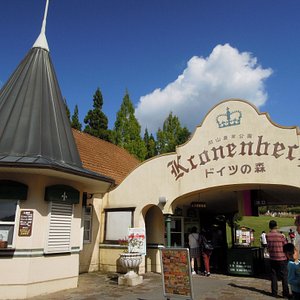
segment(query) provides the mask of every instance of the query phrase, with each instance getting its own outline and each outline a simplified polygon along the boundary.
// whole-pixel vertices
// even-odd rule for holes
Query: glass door
[[[184,247],[184,221],[183,223],[184,218],[182,217],[172,217],[171,226],[171,246],[174,247]]]

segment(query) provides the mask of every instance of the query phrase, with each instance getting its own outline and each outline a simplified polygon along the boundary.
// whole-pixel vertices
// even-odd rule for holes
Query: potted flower
[[[123,284],[134,285],[138,284],[142,282],[142,277],[138,275],[135,271],[138,268],[142,261],[142,256],[141,252],[144,242],[145,235],[139,234],[135,234],[131,233],[127,238],[119,240],[119,244],[123,246],[127,246],[127,249],[122,253],[120,253],[120,259],[119,259],[121,266],[127,270],[127,273],[119,279],[119,284]],[[132,284],[133,281],[136,284]]]
[[[8,243],[6,239],[5,241],[4,238],[2,234],[0,234],[0,248],[7,248]]]

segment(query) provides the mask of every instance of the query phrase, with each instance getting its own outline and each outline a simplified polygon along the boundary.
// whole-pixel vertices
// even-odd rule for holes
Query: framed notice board
[[[30,237],[32,232],[33,216],[33,211],[31,210],[21,210],[20,215],[19,227],[19,231],[18,235],[22,237]]]
[[[163,288],[164,296],[168,298],[173,297],[181,298],[186,299],[193,299],[193,293],[191,275],[189,248],[161,248],[161,260],[162,272]]]

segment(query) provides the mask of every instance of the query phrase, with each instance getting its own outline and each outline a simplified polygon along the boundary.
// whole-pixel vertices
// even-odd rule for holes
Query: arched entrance
[[[110,205],[116,207],[134,207],[134,227],[140,227],[146,222],[148,241],[149,245],[163,243],[167,246],[186,246],[186,237],[191,227],[195,224],[199,229],[206,225],[213,226],[221,230],[224,239],[224,223],[229,222],[237,212],[242,216],[257,215],[257,208],[264,203],[297,203],[300,198],[300,166],[299,129],[295,127],[282,127],[272,122],[266,113],[261,113],[251,104],[245,101],[233,99],[218,104],[208,112],[203,121],[196,129],[189,141],[176,148],[176,152],[161,155],[144,162],[133,171],[117,188],[110,192],[108,196]],[[159,239],[155,240],[151,227],[156,228],[155,219],[159,220]],[[157,258],[154,264],[147,262],[147,270],[151,270],[151,266],[157,263]],[[166,233],[162,241],[163,226]],[[146,218],[141,218],[141,211]]]
[[[164,223],[164,217],[161,209],[157,206],[152,206],[147,209],[145,216],[145,223],[147,242],[147,254],[145,258],[145,271],[160,272],[160,259],[159,246],[165,246],[164,237],[165,230]]]
[[[234,218],[237,216],[258,216],[258,209],[260,206],[279,205],[295,205],[299,204],[300,194],[300,188],[296,188],[291,186],[275,185],[254,185],[242,185],[220,186],[209,190],[199,191],[182,196],[173,201],[171,205],[173,214],[165,216],[165,221],[170,223],[170,231],[165,234],[169,236],[169,245],[168,238],[165,239],[165,244],[171,247],[188,247],[188,236],[192,228],[196,227],[199,233],[203,229],[211,233],[212,241],[214,248],[211,263],[213,270],[217,272],[226,272],[226,253],[228,249],[235,244],[234,225]],[[228,231],[229,226],[231,230]]]

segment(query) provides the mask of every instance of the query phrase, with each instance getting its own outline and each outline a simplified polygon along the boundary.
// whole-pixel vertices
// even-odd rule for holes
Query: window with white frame
[[[16,212],[18,204],[18,200],[10,200],[0,199],[0,240],[5,241],[7,241],[8,245],[8,246],[12,246],[13,242],[13,238],[15,227]]]
[[[105,212],[105,242],[109,243],[110,242],[114,243],[118,242],[119,239],[123,239],[127,237],[128,233],[128,228],[133,227],[133,216],[134,208],[122,208],[118,209],[106,209]]]
[[[84,243],[90,243],[92,240],[92,223],[93,207],[91,206],[85,206],[84,209],[84,230],[83,239]]]
[[[27,196],[28,186],[22,183],[10,180],[0,180],[0,240],[7,242],[8,246],[12,246],[14,242],[14,235],[16,224],[17,215],[19,206],[19,200],[26,200]]]

